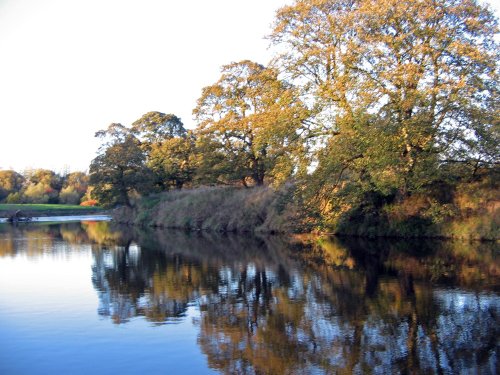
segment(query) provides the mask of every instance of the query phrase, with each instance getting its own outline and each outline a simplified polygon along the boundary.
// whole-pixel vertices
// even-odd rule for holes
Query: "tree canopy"
[[[20,191],[25,183],[25,179],[22,175],[15,171],[11,170],[0,170],[0,201],[6,199],[10,194],[14,194]]]
[[[187,132],[180,118],[172,114],[166,114],[156,111],[152,111],[145,114],[139,119],[132,123],[131,132],[139,138],[144,143],[149,145],[156,144],[163,142],[164,140],[176,137],[186,137]]]
[[[295,159],[299,157],[302,146],[300,135],[303,121],[307,118],[308,112],[299,97],[298,92],[290,85],[278,78],[278,70],[246,60],[226,65],[222,69],[222,76],[216,83],[203,89],[194,113],[199,124],[198,136],[208,138],[213,151],[223,153],[229,166],[225,169],[232,173],[220,177],[245,181],[250,177],[256,185],[262,185],[266,177],[284,179],[292,174]]]
[[[92,162],[89,169],[90,177],[90,182],[93,186],[92,194],[99,199],[100,203],[106,205],[110,206],[121,204],[131,206],[130,194],[147,192],[150,188],[151,174],[145,163],[146,159],[144,154],[137,139],[131,135],[127,135],[123,139],[119,138],[104,149]]]
[[[318,167],[314,173],[317,189],[330,194],[342,186],[352,186],[385,194],[396,192],[403,195],[415,192],[447,177],[442,174],[445,166],[460,163],[460,171],[473,175],[480,168],[497,168],[500,161],[498,152],[499,130],[498,62],[500,50],[496,41],[497,21],[490,9],[472,0],[405,1],[395,0],[298,0],[294,4],[280,9],[270,39],[280,52],[275,61],[285,75],[295,82],[317,110],[315,114],[323,146],[317,152]]]

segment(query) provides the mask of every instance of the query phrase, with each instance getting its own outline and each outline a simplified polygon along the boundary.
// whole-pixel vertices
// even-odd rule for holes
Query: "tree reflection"
[[[273,374],[298,373],[497,373],[500,302],[498,298],[500,271],[495,244],[420,241],[412,247],[402,242],[304,238],[297,243],[277,237],[266,238],[150,230],[116,227],[107,222],[57,225],[35,225],[6,229],[0,226],[0,257],[46,254],[53,244],[56,253],[70,244],[86,246],[93,255],[93,282],[100,301],[98,313],[119,325],[141,316],[154,324],[174,323],[186,319],[189,306],[197,306],[200,315],[194,320],[200,330],[198,342],[211,367],[223,373]]]
[[[443,243],[420,244],[417,252],[399,243],[319,240],[303,245],[285,243],[276,238],[248,238],[202,234],[188,235],[181,232],[137,232],[136,260],[130,260],[130,250],[124,248],[111,255],[104,252],[96,253],[96,267],[110,257],[100,279],[107,281],[97,288],[104,293],[101,300],[112,301],[102,313],[111,316],[117,324],[139,315],[155,323],[171,322],[184,316],[189,305],[197,304],[201,315],[196,321],[200,328],[199,344],[208,359],[209,366],[225,373],[354,373],[358,372],[437,373],[453,373],[459,371],[481,371],[487,373],[496,368],[499,302],[495,296],[479,293],[477,278],[463,278],[464,270],[473,264],[492,286],[497,277],[495,262],[493,252],[467,256]],[[447,289],[450,285],[461,286],[468,291]]]
[[[7,224],[0,224],[0,257],[23,255],[31,258],[46,255],[54,255],[62,252],[87,251],[89,246],[101,245],[114,245],[122,243],[126,240],[126,236],[131,237],[131,233],[111,224],[110,222],[88,221],[81,222],[55,223],[32,223],[15,226]],[[70,246],[72,245],[83,245],[81,246]]]

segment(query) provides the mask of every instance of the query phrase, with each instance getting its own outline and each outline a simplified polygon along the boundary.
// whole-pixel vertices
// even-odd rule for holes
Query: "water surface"
[[[499,366],[500,270],[497,244],[488,243],[458,243],[423,241],[401,242],[319,239],[302,241],[273,237],[225,236],[205,233],[189,234],[177,231],[149,231],[113,226],[110,222],[87,221],[61,224],[37,223],[15,226],[0,224],[0,374],[47,374],[172,373],[193,374],[216,373],[276,374],[382,373],[471,373],[496,374]]]

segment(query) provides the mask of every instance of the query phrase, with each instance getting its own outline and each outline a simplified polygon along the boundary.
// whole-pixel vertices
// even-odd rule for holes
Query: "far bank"
[[[498,241],[500,237],[500,196],[496,185],[488,181],[458,186],[449,196],[445,202],[440,201],[433,196],[415,195],[390,202],[377,202],[377,198],[369,198],[358,204],[327,215],[319,209],[308,205],[301,197],[300,192],[293,184],[276,189],[269,187],[240,188],[234,187],[205,187],[170,191],[142,198],[135,203],[133,207],[121,207],[113,210],[113,219],[117,222],[133,225],[181,229],[191,231],[207,231],[249,233],[329,233],[333,234],[366,237],[439,238]]]
[[[60,216],[72,216],[98,214],[105,214],[108,212],[101,207],[76,205],[56,204],[0,204],[0,218],[8,218],[16,214],[22,217],[37,217]]]

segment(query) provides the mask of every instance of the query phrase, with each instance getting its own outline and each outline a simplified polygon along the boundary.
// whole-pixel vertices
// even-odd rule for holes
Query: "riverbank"
[[[222,232],[243,232],[274,233],[303,232],[299,218],[300,210],[293,203],[292,198],[285,189],[278,191],[268,187],[241,188],[229,187],[203,187],[201,188],[172,191],[143,198],[137,202],[134,208],[122,207],[114,210],[112,214],[114,220],[119,223],[155,227],[183,229],[193,231],[204,230]]]
[[[489,240],[498,241],[500,237],[500,194],[494,186],[483,184],[468,184],[467,188],[459,187],[447,203],[438,202],[432,197],[414,195],[398,202],[394,202],[377,207],[369,206],[355,207],[325,219],[312,213],[305,204],[301,204],[293,186],[287,186],[277,190],[270,187],[239,188],[229,187],[208,187],[167,192],[144,198],[138,201],[134,208],[122,207],[113,211],[112,216],[116,222],[132,225],[182,229],[192,231],[199,231],[275,233],[328,233],[332,234],[365,237],[442,238],[473,240]]]
[[[69,216],[76,216],[98,214],[106,214],[107,211],[99,207],[91,207],[75,205],[51,204],[0,204],[0,218],[7,218],[19,211],[23,217],[46,217]]]

